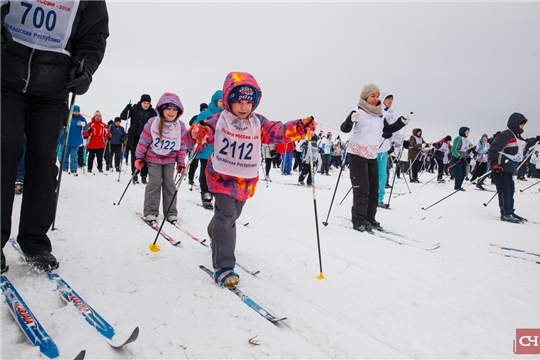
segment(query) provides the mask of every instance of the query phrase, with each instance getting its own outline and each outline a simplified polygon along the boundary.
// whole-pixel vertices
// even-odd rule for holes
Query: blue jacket
[[[222,90],[217,90],[213,95],[211,100],[207,109],[200,113],[194,122],[194,124],[200,124],[204,120],[212,116],[213,115],[222,111],[217,105],[218,100],[222,99]],[[213,145],[209,145],[202,151],[196,155],[195,159],[208,159],[213,152]]]
[[[127,137],[125,130],[122,126],[116,127],[114,123],[109,127],[110,135],[111,133],[111,138],[110,143],[114,145],[120,145]]]
[[[83,143],[82,131],[86,131],[88,128],[86,120],[83,116],[79,114],[78,116],[73,116],[71,121],[70,130],[67,146],[70,147],[80,147]],[[59,139],[60,144],[63,144],[64,136],[66,129],[67,128],[63,127],[60,136],[60,141]],[[84,126],[79,126],[77,123],[80,122],[84,122]]]

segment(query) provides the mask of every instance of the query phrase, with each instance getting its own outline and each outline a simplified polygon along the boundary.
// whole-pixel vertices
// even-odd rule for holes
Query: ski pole
[[[498,192],[496,192],[488,202],[483,204],[486,208],[488,204],[493,200],[496,195],[497,197]]]
[[[122,165],[124,153],[124,142],[122,142],[121,147],[119,166],[118,170],[119,173],[118,180],[116,181],[120,182],[120,179],[122,171]],[[117,161],[116,156],[115,154],[115,161]]]
[[[424,210],[426,210],[437,204],[441,202],[447,198],[453,195],[459,191],[461,190],[455,190],[455,191],[445,197],[434,203],[426,208],[422,207],[421,209]]]
[[[533,186],[534,186],[540,183],[540,181],[537,181],[537,182],[531,185],[524,189],[520,190],[520,192],[522,192],[532,187]]]
[[[118,202],[117,203],[113,203],[113,205],[120,205],[120,203],[126,192],[128,188],[133,181],[133,180],[137,175],[139,171],[139,169],[135,169],[135,170],[123,193],[120,198]]]
[[[396,177],[398,168],[399,167],[399,163],[401,156],[402,153],[400,153],[395,164],[396,164],[396,167],[394,171],[394,175],[393,177],[391,189],[389,194],[388,203],[387,202],[386,207],[388,210],[390,203],[391,197],[392,195]]]
[[[57,208],[58,204],[59,194],[61,182],[63,165],[65,160],[67,144],[70,130],[71,126],[71,121],[76,99],[76,96],[73,92],[70,107],[66,125],[66,129],[64,135],[65,136],[62,148],[61,157],[61,162],[59,168],[58,181],[56,191],[53,222],[51,229],[52,231],[56,230],[55,225]],[[80,67],[82,70],[83,60]]]
[[[342,172],[345,166],[345,164],[344,163],[341,167],[338,177],[334,192],[332,198],[327,217],[325,222],[323,222],[323,225],[326,226],[328,225],[328,220],[331,210],[336,193],[339,183]],[[345,159],[347,157],[346,153],[345,155]],[[345,150],[346,152],[346,149]]]
[[[320,270],[320,274],[316,278],[323,281],[324,277],[322,266],[322,260],[320,247],[320,243],[318,223],[317,209],[316,196],[315,175],[313,169],[313,160],[311,139],[311,135],[309,132],[307,136],[308,138],[308,145],[310,164],[310,172],[314,206],[315,222],[317,239],[318,253]]]
[[[189,169],[189,166],[194,158],[196,153],[199,146],[198,142],[189,157],[185,165],[184,169],[175,185],[175,191],[172,198],[164,217],[160,227],[156,235],[156,237],[153,243],[149,245],[149,249],[153,252],[160,252],[160,247],[156,244],[159,236],[160,235],[165,222],[166,221],[171,208],[177,195],[179,189],[181,185],[187,174],[186,169]]]
[[[351,185],[351,187],[346,194],[342,200],[339,204],[340,206],[342,203],[348,195],[352,189],[353,188]]]

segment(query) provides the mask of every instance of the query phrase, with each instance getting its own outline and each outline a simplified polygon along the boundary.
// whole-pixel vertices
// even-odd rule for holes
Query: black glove
[[[403,142],[403,146],[405,149],[409,149],[410,142],[408,140],[404,140]]]
[[[392,137],[392,133],[383,132],[382,137],[385,139],[390,139],[388,138]]]
[[[92,132],[92,128],[89,128],[87,132],[89,133],[87,134],[91,134]]]
[[[92,75],[84,66],[85,59],[81,59],[77,65],[71,68],[69,76],[69,80],[66,87],[69,91],[76,95],[81,95],[85,94],[88,90],[92,81]]]
[[[471,161],[471,157],[467,157],[466,160],[467,163],[470,163]]]
[[[389,149],[387,153],[390,155],[390,154],[394,152],[394,146],[390,146],[392,147]]]
[[[130,110],[132,106],[132,104],[130,100],[129,105],[128,103],[124,109],[125,112],[126,110],[126,112]]]

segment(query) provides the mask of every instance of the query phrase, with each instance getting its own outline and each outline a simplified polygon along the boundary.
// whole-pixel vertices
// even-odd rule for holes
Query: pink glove
[[[185,164],[178,163],[176,166],[176,169],[179,174],[182,174],[184,172],[185,168]]]
[[[205,141],[208,135],[209,129],[205,126],[203,126],[199,124],[195,124],[191,127],[190,131],[192,138],[197,141],[196,142],[200,143]]]
[[[136,169],[141,170],[144,166],[146,163],[144,159],[136,159],[134,163],[134,165]]]

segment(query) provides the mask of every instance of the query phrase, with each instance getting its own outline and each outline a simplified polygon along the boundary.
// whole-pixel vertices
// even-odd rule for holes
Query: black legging
[[[103,162],[104,148],[100,148],[102,149],[88,149],[88,162],[87,167],[88,165],[88,171],[92,171],[94,158],[97,157],[97,169],[102,172],[103,166]]]
[[[471,180],[470,179],[471,182],[485,174],[485,173],[487,169],[487,164],[486,162],[482,162],[478,164],[477,164],[473,172]],[[481,184],[484,182],[485,178],[484,178],[478,183]]]
[[[272,166],[272,158],[265,158],[265,175],[268,176],[269,176],[269,172]]]

